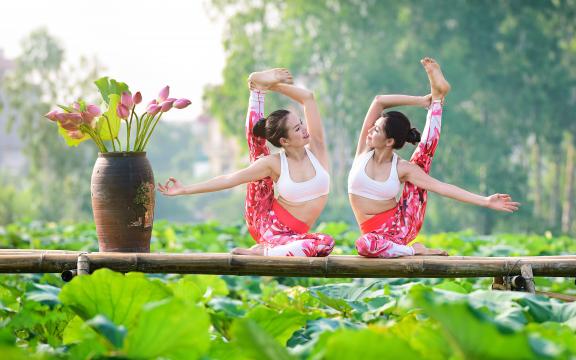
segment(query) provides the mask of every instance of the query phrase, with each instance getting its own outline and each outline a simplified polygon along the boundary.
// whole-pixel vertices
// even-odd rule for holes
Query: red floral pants
[[[422,226],[425,214],[427,198],[427,191],[406,181],[397,207],[377,215],[361,224],[363,235],[355,241],[358,254],[367,257],[373,257],[388,258],[415,254],[412,247],[406,245],[416,237]],[[434,153],[437,147],[440,136],[441,127],[442,107],[440,101],[434,101],[429,108],[425,126],[421,139],[410,160],[413,164],[417,164],[429,175]]]
[[[264,246],[266,256],[295,256],[320,257],[329,255],[334,247],[334,241],[331,236],[319,233],[308,233],[309,227],[304,223],[294,217],[277,203],[274,197],[273,179],[268,177],[248,184],[245,205],[245,217],[250,233],[256,242]],[[248,143],[251,163],[259,158],[271,154],[264,138],[255,137],[252,133],[253,127],[260,118],[264,117],[264,94],[258,91],[251,91],[250,95],[248,112],[246,122],[246,135]]]

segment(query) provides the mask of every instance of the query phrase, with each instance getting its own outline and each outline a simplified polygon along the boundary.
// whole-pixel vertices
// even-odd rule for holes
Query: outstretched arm
[[[388,108],[400,106],[416,106],[425,107],[430,105],[431,95],[421,96],[397,95],[377,95],[372,102],[365,117],[359,138],[356,153],[356,157],[367,150],[366,143],[366,139],[369,131],[374,125],[376,121],[380,116],[382,111]]]
[[[405,181],[411,182],[418,187],[437,193],[437,194],[463,202],[492,209],[497,211],[512,212],[518,210],[520,203],[512,201],[511,195],[505,194],[494,194],[490,196],[482,196],[468,191],[451,184],[444,183],[434,178],[427,174],[418,166],[414,164],[408,163],[404,165],[406,170],[404,177]]]
[[[158,188],[162,194],[168,196],[185,195],[218,191],[231,188],[241,184],[259,180],[272,175],[272,170],[268,158],[261,158],[246,168],[238,171],[231,174],[219,176],[203,182],[186,186],[182,185],[179,181],[172,177],[163,185],[159,183]]]
[[[271,90],[284,95],[301,104],[304,108],[304,112],[313,150],[318,150],[322,152],[326,151],[324,127],[323,126],[318,108],[314,94],[312,91],[292,85],[279,83],[270,88]]]

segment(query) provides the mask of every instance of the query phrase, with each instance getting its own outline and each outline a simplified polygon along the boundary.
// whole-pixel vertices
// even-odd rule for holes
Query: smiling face
[[[289,112],[285,125],[285,127],[287,130],[287,137],[281,139],[281,143],[284,147],[288,146],[299,147],[309,144],[310,140],[310,136],[306,126],[302,119],[293,112]]]
[[[385,124],[387,120],[386,118],[380,117],[375,123],[373,127],[369,129],[368,134],[366,140],[366,145],[371,148],[379,148],[377,149],[388,147],[392,147],[394,144],[394,138],[388,138],[384,130]]]

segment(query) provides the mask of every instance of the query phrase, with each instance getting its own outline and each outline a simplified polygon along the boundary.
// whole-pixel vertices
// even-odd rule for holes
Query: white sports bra
[[[368,162],[372,157],[374,153],[374,149],[358,156],[355,160],[350,171],[348,179],[348,193],[375,200],[390,200],[396,197],[401,188],[401,184],[397,172],[397,154],[394,152],[389,177],[386,181],[378,181],[374,180],[367,175],[365,169]]]
[[[280,176],[277,182],[277,188],[280,196],[284,199],[291,202],[303,202],[311,200],[327,194],[329,193],[330,177],[327,171],[322,166],[312,152],[305,148],[307,154],[315,170],[316,174],[312,179],[302,182],[294,182],[290,177],[287,158],[284,150],[280,151],[281,167]]]

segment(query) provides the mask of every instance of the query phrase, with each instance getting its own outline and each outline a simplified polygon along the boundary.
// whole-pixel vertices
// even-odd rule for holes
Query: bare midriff
[[[310,227],[312,227],[320,215],[324,208],[328,199],[328,195],[324,195],[322,196],[308,201],[295,203],[286,200],[279,196],[277,199],[278,203],[285,209],[293,216],[297,219],[305,223]]]
[[[351,206],[358,224],[362,224],[369,219],[378,214],[394,208],[398,204],[395,198],[388,200],[375,200],[352,194],[349,194],[349,198]]]

